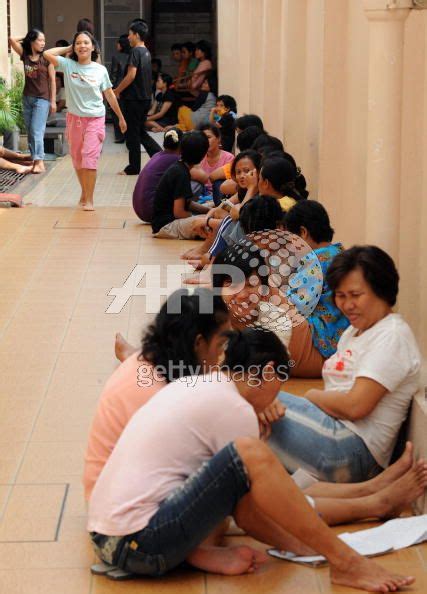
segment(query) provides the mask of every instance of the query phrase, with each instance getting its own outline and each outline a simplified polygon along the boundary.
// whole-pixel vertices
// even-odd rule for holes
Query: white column
[[[367,162],[366,209],[366,241],[380,246],[397,260],[399,246],[399,206],[401,171],[401,128],[402,102],[404,22],[412,5],[411,0],[365,0],[364,6],[369,25],[369,60]]]

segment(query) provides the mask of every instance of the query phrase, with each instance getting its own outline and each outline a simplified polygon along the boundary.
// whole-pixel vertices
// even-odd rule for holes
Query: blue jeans
[[[239,501],[249,490],[249,483],[243,463],[233,443],[230,443],[212,458],[206,462],[165,500],[161,504],[158,510],[145,528],[140,531],[122,538],[104,536],[96,533],[91,533],[95,551],[102,560],[133,574],[156,576],[162,575],[184,562],[188,555],[228,516],[232,514]]]
[[[44,135],[46,126],[46,122],[49,114],[50,102],[46,99],[23,95],[23,114],[28,136],[28,142],[31,155],[33,160],[44,160]]]
[[[302,467],[320,480],[339,483],[364,481],[378,474],[382,469],[377,463],[361,438],[354,433],[341,422],[327,414],[307,399],[280,391],[279,399],[286,407],[286,412],[284,417],[272,425],[272,433],[268,444],[273,450],[289,472],[293,472]]]

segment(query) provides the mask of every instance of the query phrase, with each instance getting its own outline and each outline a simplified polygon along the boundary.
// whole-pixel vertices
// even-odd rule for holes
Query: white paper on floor
[[[427,541],[427,514],[422,516],[416,516],[405,518],[399,518],[391,520],[378,527],[349,533],[348,532],[340,534],[339,538],[360,554],[366,556],[375,556],[398,550]],[[321,565],[327,562],[323,556],[309,556],[299,557],[290,552],[282,551],[275,549],[269,549],[269,554],[277,558],[313,566]]]

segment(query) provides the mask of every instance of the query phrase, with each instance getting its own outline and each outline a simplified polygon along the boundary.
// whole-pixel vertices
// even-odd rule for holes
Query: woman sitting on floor
[[[319,517],[268,447],[259,440],[258,415],[272,404],[288,369],[287,352],[274,333],[251,330],[230,334],[223,365],[210,375],[184,377],[163,388],[133,415],[99,476],[89,502],[88,530],[96,553],[106,565],[100,570],[114,579],[116,568],[120,568],[118,579],[142,575],[159,577],[185,562],[208,572],[230,575],[252,573],[266,558],[263,552],[247,546],[221,547],[218,542],[224,531],[224,520],[231,515],[248,534],[279,549],[305,554],[316,551],[329,559],[332,583],[368,590],[386,591],[413,583],[414,578],[393,575],[371,561],[362,557],[337,538]],[[423,486],[424,467],[420,467],[412,485]]]
[[[154,132],[162,132],[166,126],[175,126],[178,122],[178,114],[177,99],[174,91],[170,88],[173,81],[170,75],[161,72],[158,75],[156,83],[156,93],[154,102],[148,114],[145,126],[145,128]]]
[[[212,71],[212,50],[210,44],[204,40],[201,40],[195,44],[195,57],[198,61],[198,65],[194,70],[191,77],[189,87],[190,91],[197,97],[202,88],[203,84]]]
[[[184,135],[181,144],[181,160],[169,167],[160,180],[156,190],[153,206],[152,228],[154,237],[162,239],[194,239],[198,237],[206,236],[205,229],[205,216],[191,216],[195,214],[206,214],[210,208],[193,201],[193,191],[191,185],[191,171],[206,155],[209,145],[206,135],[201,132],[193,131]]]
[[[173,293],[161,308],[154,321],[143,335],[141,349],[134,349],[120,337],[115,344],[123,364],[116,369],[106,384],[100,398],[90,431],[86,454],[83,481],[85,489],[85,496],[88,500],[98,477],[111,453],[125,426],[136,411],[149,401],[151,397],[167,384],[185,373],[196,374],[206,373],[209,368],[217,364],[226,341],[225,332],[231,328],[228,309],[220,297],[214,297],[204,289],[198,289],[191,295],[185,290],[180,290]],[[199,303],[204,298],[212,299],[212,313],[200,313]],[[180,304],[179,314],[170,311],[176,303]]]
[[[184,131],[190,131],[195,129],[199,129],[203,126],[209,124],[209,117],[211,109],[215,106],[216,102],[217,83],[216,78],[212,73],[203,82],[199,93],[191,108],[187,106],[181,106],[178,110],[178,127]]]
[[[156,191],[160,180],[169,167],[179,161],[180,155],[180,148],[183,132],[177,128],[173,128],[164,134],[163,151],[157,153],[149,160],[141,171],[134,189],[133,196],[133,207],[136,214],[142,221],[151,223],[153,214],[153,204]]]
[[[234,158],[233,154],[221,148],[221,138],[220,129],[210,124],[208,124],[201,127],[201,131],[207,136],[209,143],[209,148],[207,153],[203,160],[201,161],[200,166],[206,173],[209,176],[217,169],[226,165],[231,164]],[[212,183],[209,179],[206,184],[206,188],[211,195],[212,192]]]
[[[326,281],[335,298],[335,303],[351,324],[342,334],[337,346],[337,352],[325,361],[322,373],[325,385],[325,390],[309,390],[303,399],[281,391],[279,398],[286,408],[286,416],[273,425],[270,443],[287,469],[292,472],[301,466],[322,480],[337,482],[355,482],[370,479],[389,464],[400,427],[406,417],[413,396],[418,389],[420,357],[416,341],[409,327],[399,315],[391,312],[397,297],[399,276],[392,260],[383,250],[374,246],[356,246],[337,255],[329,266]],[[247,280],[246,285],[231,297],[225,297],[231,310],[233,326],[255,320],[251,294],[258,295],[261,286],[269,288],[269,267],[258,266],[264,260],[257,245],[252,252],[247,246],[240,254],[236,251],[241,246],[233,246],[220,255],[216,263],[239,267]],[[228,281],[224,274],[213,274],[214,287],[227,286]],[[253,266],[254,259],[259,261],[257,266]]]
[[[339,243],[332,243],[334,231],[330,224],[329,217],[324,207],[318,202],[311,200],[302,200],[290,209],[285,217],[285,228],[292,233],[301,237],[311,248],[322,268],[323,278],[322,292],[315,308],[308,316],[306,321],[293,328],[291,341],[289,347],[295,364],[291,371],[293,376],[306,378],[321,377],[322,369],[325,359],[335,354],[338,341],[344,330],[349,326],[349,322],[344,313],[339,310],[334,301],[333,294],[326,281],[327,271],[335,256],[343,251],[343,246]],[[301,273],[297,272],[294,281],[294,287],[310,283],[310,268],[303,268]],[[298,306],[295,300],[294,305]]]

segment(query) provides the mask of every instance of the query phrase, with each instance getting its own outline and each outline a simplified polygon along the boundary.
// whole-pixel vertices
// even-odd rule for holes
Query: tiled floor
[[[194,571],[178,571],[162,580],[141,580],[129,583],[114,583],[90,576],[89,567],[94,559],[85,530],[85,508],[80,481],[83,454],[89,423],[103,384],[116,365],[113,350],[114,332],[119,331],[136,343],[142,328],[152,317],[144,314],[144,297],[133,297],[118,315],[104,313],[113,298],[107,294],[112,287],[120,287],[136,264],[178,263],[182,244],[151,239],[149,227],[139,224],[130,207],[131,193],[135,179],[115,175],[125,164],[124,147],[111,145],[104,150],[95,202],[99,209],[94,213],[83,213],[74,208],[79,195],[68,156],[59,162],[25,199],[37,206],[20,209],[0,210],[0,592],[6,594],[149,594],[232,594],[268,592],[272,594],[344,593],[344,589],[330,587],[326,569],[305,569],[272,559],[256,575],[232,578],[207,575]],[[427,592],[427,544],[382,558],[387,567],[415,574],[418,581],[412,592]],[[297,382],[291,391],[302,393],[307,386]]]

